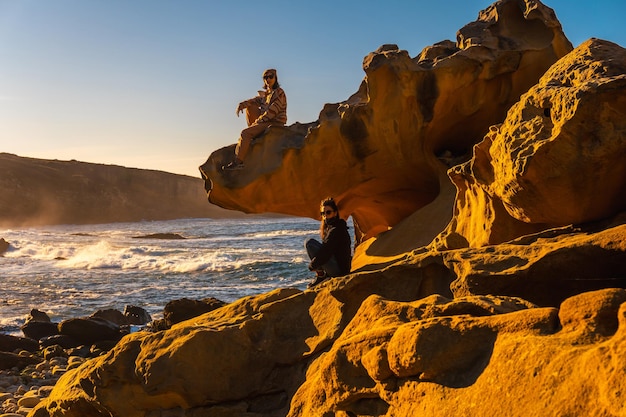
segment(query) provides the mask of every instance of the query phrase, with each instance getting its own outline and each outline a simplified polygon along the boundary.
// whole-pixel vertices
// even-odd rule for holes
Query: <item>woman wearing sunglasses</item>
[[[287,102],[285,93],[278,81],[276,69],[266,69],[263,74],[264,90],[260,90],[257,96],[239,103],[236,110],[237,116],[245,110],[248,127],[242,130],[235,152],[236,157],[234,161],[223,167],[223,169],[230,170],[240,169],[244,168],[244,161],[252,140],[262,134],[270,125],[284,125],[287,121]]]
[[[322,239],[322,243],[312,238],[305,240],[305,247],[311,261],[309,265],[309,270],[316,272],[316,278],[309,284],[309,289],[330,277],[335,277],[349,274],[351,266],[351,242],[346,221],[340,217],[338,208],[333,198],[326,198],[321,203],[321,211],[322,221],[320,225],[320,235]]]

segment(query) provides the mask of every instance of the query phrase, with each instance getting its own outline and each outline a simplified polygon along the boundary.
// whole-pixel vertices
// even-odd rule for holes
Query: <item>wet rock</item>
[[[39,345],[37,341],[30,338],[24,338],[12,335],[0,334],[0,351],[7,352],[12,352],[16,350],[26,350],[30,352],[34,352],[39,349]]]
[[[119,326],[112,322],[107,320],[95,317],[88,318],[75,318],[62,321],[59,326],[59,333],[65,336],[69,336],[85,344],[92,344],[100,341],[111,340],[119,340],[122,336]]]
[[[126,305],[124,309],[124,316],[126,316],[128,324],[137,325],[145,325],[153,321],[150,315],[144,308],[136,306],[130,305]]]
[[[2,256],[8,249],[10,245],[4,238],[0,238],[0,256]]]
[[[174,300],[167,303],[164,309],[164,319],[169,327],[175,324],[203,314],[209,312],[225,305],[225,303],[215,298],[209,298],[202,300],[194,300],[183,298],[184,299]]]
[[[151,234],[139,236],[135,236],[132,238],[137,239],[153,239],[174,240],[179,240],[184,239],[186,238],[180,235],[181,234],[171,233],[154,233],[156,234]]]
[[[41,359],[34,356],[26,356],[13,353],[9,352],[0,352],[0,369],[4,370],[9,369],[16,367],[21,369],[28,365],[33,364],[40,363]]]
[[[30,321],[21,326],[20,328],[25,336],[32,339],[36,340],[40,340],[47,337],[59,334],[58,326],[56,323],[39,321]]]
[[[50,324],[51,320],[47,313],[41,311],[37,309],[32,309],[27,317],[25,321],[27,323],[35,321],[38,322],[46,322]]]
[[[106,309],[104,310],[99,310],[92,314],[89,318],[97,318],[107,320],[120,326],[129,324],[126,316],[120,311],[116,309]]]
[[[57,335],[46,337],[40,340],[40,344],[42,348],[46,348],[54,345],[58,345],[64,349],[74,348],[79,346],[82,344],[79,340],[72,336],[59,334]]]

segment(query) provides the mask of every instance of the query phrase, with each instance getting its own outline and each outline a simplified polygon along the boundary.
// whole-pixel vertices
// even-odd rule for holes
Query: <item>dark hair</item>
[[[336,216],[339,217],[339,211],[337,205],[335,201],[332,197],[328,197],[324,199],[323,199],[320,204],[320,209],[321,207],[322,211],[324,206],[328,206],[330,207],[337,213]],[[326,227],[326,223],[322,217],[322,220],[320,224],[320,236],[323,240],[324,236]]]
[[[268,72],[272,73],[274,75],[274,79],[275,81],[272,87],[270,88],[275,89],[276,89],[280,87],[280,85],[278,81],[278,77],[277,72],[275,69],[271,68],[266,70],[265,70],[263,74],[264,75]],[[266,85],[262,86],[265,87],[265,86]]]
[[[333,198],[334,197],[328,197],[324,199],[323,199],[320,204],[320,207],[328,206],[332,208],[333,210],[338,212],[338,208],[336,203]]]

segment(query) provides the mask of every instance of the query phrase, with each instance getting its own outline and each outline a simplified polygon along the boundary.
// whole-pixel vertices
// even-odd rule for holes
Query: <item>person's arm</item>
[[[271,100],[265,112],[259,116],[259,117],[256,121],[257,123],[264,122],[268,122],[276,118],[276,116],[286,111],[286,104],[287,106],[286,96],[282,88],[278,88],[272,92]]]
[[[262,103],[263,98],[259,95],[257,96],[243,101],[239,103],[237,108],[236,111],[237,116],[245,109],[249,107],[256,106],[260,106]]]

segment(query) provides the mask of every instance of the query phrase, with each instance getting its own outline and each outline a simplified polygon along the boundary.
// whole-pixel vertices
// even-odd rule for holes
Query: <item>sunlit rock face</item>
[[[626,389],[623,358],[626,353],[626,289],[608,288],[596,278],[613,278],[613,285],[626,286],[626,225],[621,224],[596,233],[576,233],[566,230],[555,230],[552,237],[536,236],[513,244],[416,254],[387,268],[328,280],[311,290],[280,289],[239,300],[156,333],[136,332],[124,337],[112,351],[69,371],[61,378],[50,395],[33,410],[30,417],[139,417],[244,416],[248,417],[321,416],[455,416],[459,410],[469,410],[472,417],[500,416],[503,409],[512,416],[624,416],[626,409],[620,393]],[[603,267],[593,269],[594,261]]]
[[[451,170],[449,175],[458,189],[454,218],[440,240],[443,247],[478,246],[500,243],[528,233],[552,227],[596,221],[610,217],[626,209],[626,73],[626,49],[607,41],[592,39],[581,45],[550,68],[536,86],[532,88],[512,107],[503,123],[492,127],[482,142],[475,146],[472,160]]]
[[[325,105],[315,123],[272,128],[253,146],[242,171],[222,171],[220,167],[233,159],[234,145],[215,151],[200,169],[205,180],[210,202],[226,208],[254,213],[271,212],[318,218],[318,204],[323,197],[332,196],[338,201],[342,217],[353,216],[358,240],[379,234],[437,198],[441,190],[440,176],[453,163],[469,159],[472,146],[481,140],[491,125],[502,122],[508,108],[528,90],[552,64],[572,49],[553,11],[539,2],[530,0],[502,0],[482,11],[476,21],[459,30],[456,43],[445,41],[425,49],[414,59],[394,45],[385,45],[364,58],[363,67],[366,75],[358,91],[345,102]],[[448,220],[453,210],[451,206],[440,214]]]

